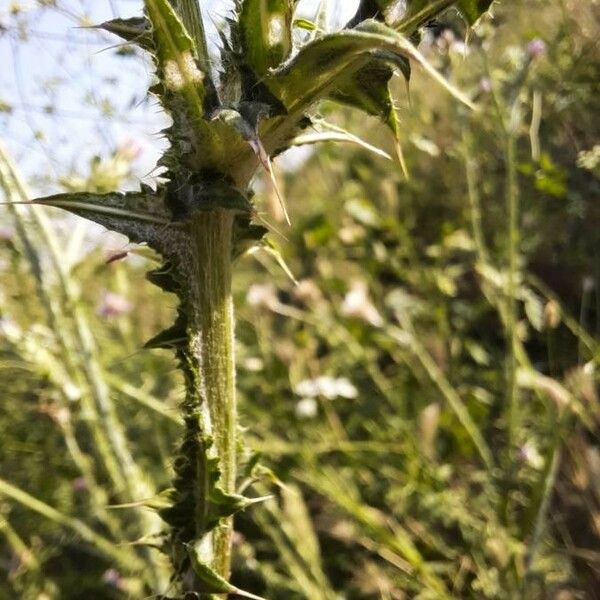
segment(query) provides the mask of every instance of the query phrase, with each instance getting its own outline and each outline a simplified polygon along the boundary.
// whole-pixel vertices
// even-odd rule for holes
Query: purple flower
[[[122,589],[123,585],[123,581],[121,576],[119,572],[114,568],[110,568],[105,571],[102,576],[102,580],[105,584],[118,589]]]
[[[83,477],[80,477],[73,479],[71,483],[74,492],[83,492],[87,491],[88,487],[86,482],[84,478]]]
[[[528,56],[534,59],[538,58],[544,55],[546,51],[546,44],[541,38],[536,38],[530,42],[527,46],[527,52]]]

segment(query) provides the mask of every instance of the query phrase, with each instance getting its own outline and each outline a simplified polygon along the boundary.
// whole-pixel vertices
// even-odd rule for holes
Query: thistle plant
[[[322,30],[322,20],[295,19],[296,0],[238,0],[221,36],[220,69],[211,62],[198,0],[144,0],[144,17],[108,21],[100,26],[148,52],[155,63],[157,82],[151,89],[173,121],[164,132],[170,145],[160,161],[161,181],[155,189],[143,185],[138,192],[98,194],[78,193],[55,195],[34,202],[62,208],[125,235],[134,243],[146,243],[164,258],[162,267],[147,274],[149,281],[180,298],[175,324],[149,341],[147,347],[173,349],[184,377],[186,393],[181,408],[185,431],[174,460],[173,486],[147,504],[157,509],[168,527],[162,547],[172,560],[173,574],[169,595],[243,593],[229,583],[234,514],[261,500],[244,497],[237,489],[237,460],[240,444],[237,428],[234,345],[234,314],[231,290],[232,269],[236,258],[262,241],[267,229],[256,221],[251,189],[252,178],[262,169],[277,189],[270,161],[293,145],[326,140],[357,142],[357,138],[317,118],[319,102],[328,100],[354,107],[382,119],[397,140],[401,133],[389,85],[396,71],[408,80],[414,62],[456,98],[472,108],[471,101],[436,72],[415,47],[421,26],[448,9],[458,10],[471,25],[488,9],[492,0],[362,0],[355,16],[343,30],[331,33]]]

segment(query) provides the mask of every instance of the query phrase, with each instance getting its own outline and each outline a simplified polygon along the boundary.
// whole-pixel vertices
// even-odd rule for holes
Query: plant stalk
[[[516,177],[516,140],[511,131],[507,137],[505,158],[507,169],[506,194],[508,219],[508,257],[507,300],[507,379],[508,433],[509,457],[516,448],[520,413],[517,374],[518,363],[517,359],[518,331],[517,297],[519,281],[518,265],[519,237],[518,221],[519,215],[518,192]]]
[[[192,244],[192,270],[188,293],[188,352],[196,371],[194,396],[206,427],[213,440],[213,449],[219,461],[220,475],[219,486],[228,494],[235,493],[237,417],[235,382],[234,331],[234,314],[231,290],[232,270],[232,238],[234,214],[229,210],[218,209],[193,215],[191,226]],[[233,518],[228,518],[213,533],[213,569],[223,577],[228,578],[230,570]],[[200,507],[204,502],[205,489],[198,489],[196,493],[197,500]],[[201,527],[202,516],[198,514],[196,526]]]

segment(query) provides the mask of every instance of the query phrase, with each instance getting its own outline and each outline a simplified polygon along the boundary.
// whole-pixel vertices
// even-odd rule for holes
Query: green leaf
[[[201,553],[198,547],[199,544],[187,547],[188,554],[191,562],[192,569],[199,580],[202,587],[202,593],[223,594],[235,593],[236,588],[212,569],[202,558]]]
[[[234,223],[233,258],[238,258],[247,252],[253,247],[260,243],[268,231],[265,227],[251,223],[250,216],[238,216]]]
[[[407,38],[386,26],[373,20],[369,20],[352,29],[324,36],[306,45],[291,59],[265,80],[270,89],[278,96],[291,114],[291,118],[298,117],[317,101],[327,97],[335,97],[338,90],[349,82],[356,73],[367,66],[372,60],[373,53],[384,53],[386,62],[393,62],[400,68],[405,67],[407,57],[419,63],[430,76],[455,97],[468,106],[474,108],[470,100],[435,70]],[[354,99],[357,104],[363,104],[365,100]]]
[[[193,39],[196,46],[196,50],[201,67],[206,74],[210,74],[211,70],[210,58],[208,49],[206,32],[205,31],[200,0],[170,0],[176,12],[180,17],[191,38]]]
[[[461,13],[470,25],[474,24],[490,7],[494,0],[460,0],[458,3],[458,7]]]
[[[160,516],[173,527],[188,532],[180,537],[184,541],[190,541],[192,536],[202,536],[216,527],[221,520],[258,503],[263,502],[267,498],[247,498],[241,495],[227,493],[219,486],[220,472],[218,458],[209,456],[213,443],[211,437],[202,433],[197,415],[186,418],[186,436],[176,460],[176,475],[171,505],[159,509]],[[196,494],[198,489],[203,489],[201,498]],[[190,526],[194,527],[190,532]]]
[[[331,97],[335,100],[363,111],[371,115],[378,117],[390,127],[396,136],[398,132],[397,121],[393,101],[389,87],[389,82],[393,74],[393,69],[381,60],[372,60],[364,67],[357,71],[353,77],[334,91]],[[410,71],[410,64],[406,61],[408,71]]]
[[[294,3],[289,0],[242,0],[239,18],[239,27],[245,60],[259,78],[265,75],[269,69],[279,66],[289,55],[292,49],[292,32],[293,10]]]
[[[487,11],[493,2],[492,0],[409,0],[407,9],[400,19],[393,24],[396,29],[406,34],[411,34],[427,22],[439,16],[451,6],[455,6],[470,26],[478,20],[481,15]]]
[[[233,594],[254,600],[265,600],[265,599],[237,588],[231,584],[213,570],[203,559],[200,547],[200,542],[196,542],[195,544],[187,546],[188,555],[194,572],[197,577],[200,581],[202,588],[201,593],[206,594]]]
[[[103,29],[120,37],[128,42],[135,44],[146,50],[152,50],[153,46],[153,38],[151,30],[151,25],[149,21],[146,17],[134,17],[127,19],[114,19],[103,23],[97,26],[97,28]]]
[[[160,231],[169,226],[173,225],[170,214],[164,206],[164,192],[160,189],[155,192],[146,186],[141,192],[113,193],[106,194],[80,193],[60,194],[34,200],[35,204],[60,208],[95,222],[107,228],[127,236],[132,241],[136,243],[147,242],[152,245],[158,242]]]
[[[128,503],[107,505],[107,508],[113,510],[131,508],[148,508],[154,510],[159,510],[167,507],[172,504],[172,498],[175,491],[174,488],[168,488],[150,498]]]
[[[404,13],[393,25],[394,28],[407,35],[411,35],[417,31],[417,29],[429,21],[437,17],[456,2],[456,0],[408,0]]]
[[[186,325],[185,321],[177,320],[174,325],[164,330],[149,340],[144,344],[144,348],[151,349],[176,349],[185,346],[187,339]]]
[[[356,13],[349,25],[353,26],[367,19],[374,19],[381,20],[389,24],[398,20],[401,15],[405,12],[406,4],[405,0],[361,0]]]

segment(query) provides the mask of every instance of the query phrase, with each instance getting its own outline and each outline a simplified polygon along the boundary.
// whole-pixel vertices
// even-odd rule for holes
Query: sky
[[[86,24],[96,24],[115,17],[127,17],[141,14],[142,0],[55,0],[55,7],[42,7],[40,0],[0,0],[0,81],[0,136],[31,183],[35,193],[49,193],[57,190],[57,180],[70,174],[85,172],[92,156],[108,156],[116,147],[132,144],[140,150],[134,166],[136,178],[151,182],[154,165],[164,145],[158,133],[168,122],[153,99],[145,93],[152,76],[152,65],[138,54],[124,57],[119,55],[118,39],[99,30],[81,28]],[[207,30],[214,41],[216,28],[231,8],[233,2],[225,0],[201,0]],[[358,0],[330,0],[328,9],[332,26],[345,21],[355,8]],[[313,15],[318,0],[301,0],[299,10],[302,15]]]

